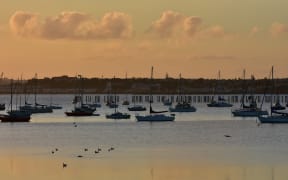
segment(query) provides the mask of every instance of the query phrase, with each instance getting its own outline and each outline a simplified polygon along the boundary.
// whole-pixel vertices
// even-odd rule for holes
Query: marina
[[[231,108],[215,108],[207,107],[206,102],[196,103],[197,111],[192,113],[175,113],[175,122],[159,122],[155,123],[137,122],[135,116],[139,114],[145,114],[149,112],[129,112],[126,106],[118,106],[120,110],[131,114],[131,118],[119,120],[115,119],[106,119],[105,115],[115,111],[105,105],[95,110],[100,116],[74,117],[68,117],[64,113],[67,109],[71,109],[74,95],[53,95],[54,102],[61,105],[63,109],[56,110],[52,113],[38,114],[32,114],[30,123],[0,123],[0,157],[3,167],[0,171],[3,178],[14,180],[19,174],[23,180],[43,178],[43,174],[53,173],[48,177],[56,179],[72,180],[82,178],[97,178],[110,180],[115,179],[166,179],[170,180],[181,179],[192,179],[197,178],[211,180],[240,179],[253,180],[257,179],[272,180],[272,176],[282,179],[288,176],[285,170],[288,166],[287,161],[288,137],[286,124],[273,125],[265,124],[259,126],[256,117],[234,117],[231,113]],[[159,100],[163,95],[154,95],[153,109],[168,109]],[[39,102],[46,104],[50,100],[50,95],[39,95]],[[102,106],[105,95],[94,95],[86,95],[88,96],[100,98]],[[9,100],[9,95],[1,95],[1,101]],[[128,99],[141,99],[140,96],[128,95]],[[126,95],[119,95],[119,101],[126,99]],[[18,168],[25,163],[25,172]],[[141,105],[149,107],[149,102],[142,102]],[[263,108],[269,108],[269,103],[265,103]],[[192,100],[194,96],[204,98],[200,95],[191,95]],[[284,100],[286,95],[280,95]],[[241,103],[234,103],[238,107]],[[4,164],[10,165],[4,168]],[[145,94],[141,98],[145,99]]]
[[[173,106],[176,105],[178,100],[187,101],[191,101],[198,111],[191,113],[193,114],[182,112],[184,113],[179,113],[175,112],[175,121],[184,121],[197,119],[196,117],[203,119],[210,119],[209,112],[213,113],[222,112],[219,114],[221,118],[228,119],[233,119],[238,117],[232,117],[231,111],[236,107],[240,107],[242,94],[222,95],[229,103],[233,104],[233,107],[228,107],[219,109],[215,108],[208,108],[207,105],[213,97],[213,95],[192,95],[184,95],[180,97],[177,95],[152,95],[153,102],[152,104],[154,109],[161,110],[169,110],[169,106],[164,106],[163,103],[168,97],[171,101]],[[144,115],[149,113],[149,101],[150,95],[143,95],[127,94],[123,95],[119,94],[115,96],[108,96],[105,94],[87,94],[83,96],[85,106],[96,104],[103,106],[95,108],[95,114],[99,114],[99,117],[92,116],[88,121],[102,121],[107,120],[105,117],[107,114],[115,112],[115,109],[105,106],[107,100],[112,98],[116,99],[116,103],[119,104],[118,110],[122,112],[131,114],[130,120],[134,122],[136,114]],[[52,112],[54,113],[32,115],[31,122],[41,122],[42,116],[45,123],[48,117],[53,117],[50,119],[54,120],[58,119],[57,121],[63,122],[68,121],[69,123],[69,118],[65,120],[65,112],[70,111],[73,107],[72,101],[74,98],[73,94],[60,95],[53,95],[53,99],[54,103],[62,106],[62,109],[57,109]],[[127,98],[132,104],[136,103],[146,108],[146,111],[133,111],[129,112],[129,106],[124,105],[120,105]],[[275,103],[279,99],[282,104],[286,104],[288,98],[288,94],[280,94],[272,97]],[[50,100],[51,96],[50,94],[45,95],[41,94],[43,95],[38,95],[39,103],[48,104]],[[263,109],[270,111],[270,96],[265,96],[264,99]],[[0,101],[5,103],[7,107],[9,107],[10,95],[0,95]],[[255,94],[254,96],[257,103],[261,104],[263,96],[262,94]],[[244,101],[248,104],[250,99],[247,96]],[[5,111],[2,111],[1,114],[5,113]],[[84,121],[87,118],[83,118]]]

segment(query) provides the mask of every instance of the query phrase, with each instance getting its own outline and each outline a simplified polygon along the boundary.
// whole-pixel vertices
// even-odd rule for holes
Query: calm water
[[[288,125],[257,125],[256,118],[236,118],[231,116],[231,108],[207,108],[205,104],[196,104],[197,112],[193,113],[176,113],[176,122],[154,123],[136,122],[133,112],[130,120],[107,120],[104,114],[115,111],[104,106],[96,110],[101,116],[76,118],[64,116],[64,112],[71,109],[71,95],[53,95],[53,102],[64,106],[63,110],[56,110],[51,114],[42,114],[32,115],[32,123],[8,124],[0,124],[0,151],[3,157],[8,157],[9,164],[5,178],[12,179],[31,178],[28,167],[26,174],[14,168],[23,162],[16,157],[24,157],[55,159],[51,162],[46,160],[48,169],[53,169],[53,165],[65,161],[71,162],[69,174],[64,176],[60,170],[55,170],[56,175],[50,178],[63,179],[90,179],[98,175],[105,179],[262,179],[288,179],[288,155]],[[50,100],[50,95],[40,95],[39,103],[49,104]],[[102,168],[103,174],[92,171],[92,167]],[[160,104],[154,104],[154,109],[168,109]],[[94,151],[99,146],[103,151],[95,156]],[[52,155],[51,151],[57,147],[60,151]],[[116,148],[112,153],[106,150],[112,146]],[[120,112],[128,111],[126,107],[119,107]],[[0,100],[5,101],[9,96],[2,96]],[[27,164],[34,164],[29,160],[22,160]],[[79,163],[78,155],[84,156]],[[43,169],[38,172],[47,173]],[[74,127],[73,121],[79,126]],[[86,153],[83,148],[89,148]],[[230,134],[230,138],[223,137]],[[130,172],[134,168],[135,174]],[[12,164],[10,159],[15,159]],[[84,174],[89,174],[88,178]],[[31,169],[36,168],[32,165]]]

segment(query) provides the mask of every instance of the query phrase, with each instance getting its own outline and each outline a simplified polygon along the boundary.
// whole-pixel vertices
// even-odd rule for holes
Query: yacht
[[[150,88],[150,95],[149,102],[150,110],[148,115],[137,115],[135,116],[137,121],[140,122],[146,121],[147,122],[157,122],[170,121],[174,121],[175,119],[175,115],[172,115],[162,114],[167,112],[169,111],[158,111],[158,112],[153,110],[151,105],[153,100],[152,95],[151,86]],[[153,76],[153,67],[152,65],[151,72],[151,82],[152,84]]]
[[[126,113],[124,113],[116,111],[117,112],[115,112],[111,114],[107,114],[106,117],[108,119],[130,119],[130,114]]]
[[[197,109],[189,103],[187,102],[180,102],[176,104],[175,107],[171,107],[169,108],[170,112],[196,112]]]
[[[127,110],[132,111],[146,111],[146,107],[141,105],[135,105],[127,108],[129,109]]]
[[[270,96],[270,115],[260,116],[258,116],[258,120],[262,123],[288,123],[288,112],[283,111],[275,110],[275,108],[273,109],[272,101],[273,97],[272,92]],[[273,90],[271,91],[274,91],[274,79],[273,75],[274,71],[274,67],[272,66],[271,74],[271,78],[273,85]]]
[[[215,99],[216,95],[219,90],[218,91],[219,87],[219,84],[221,79],[221,75],[219,70],[218,73],[218,77],[217,84],[214,89],[213,96],[211,102],[206,105],[209,107],[232,107],[233,105],[227,102],[225,98],[222,96],[218,95],[218,99],[216,101]]]
[[[118,104],[117,104],[114,102],[112,102],[109,106],[110,108],[114,108],[114,113],[108,114],[106,116],[107,119],[130,119],[130,114],[126,113],[119,112],[117,108],[118,108]],[[116,102],[116,94],[114,94],[114,98]],[[114,79],[115,81],[115,76]]]
[[[0,105],[0,111],[6,110],[5,109],[5,104],[3,103],[1,104]]]
[[[52,113],[53,111],[52,107],[50,107],[50,106],[37,103],[37,74],[35,74],[35,78],[32,80],[35,82],[34,93],[34,105],[33,105],[29,103],[27,103],[26,97],[25,100],[25,104],[24,106],[20,106],[20,110],[25,111],[30,111],[32,114],[37,113]]]
[[[11,79],[11,87],[10,104],[10,110],[6,113],[8,114],[1,114],[0,117],[1,122],[8,122],[12,123],[17,122],[29,122],[31,118],[31,112],[18,109],[16,104],[16,109],[13,109],[13,82]]]
[[[181,87],[181,73],[179,76],[179,86],[178,84],[179,89],[178,102],[174,107],[170,107],[169,110],[171,112],[196,112],[196,107],[192,106],[190,102],[184,101],[182,103],[181,94],[182,92]]]
[[[268,115],[268,111],[262,109],[263,99],[260,108],[257,105],[256,99],[255,98],[253,94],[250,94],[249,98],[248,96],[249,104],[250,105],[246,105],[245,102],[246,94],[246,90],[245,90],[242,95],[240,108],[234,109],[232,109],[231,114],[232,112],[233,116],[242,117],[255,117],[263,115]],[[244,87],[246,86],[245,73],[245,69],[243,72],[243,77]],[[254,79],[253,77],[252,81]]]
[[[79,90],[78,94],[75,95],[73,101],[74,107],[75,108],[70,111],[66,111],[65,114],[68,116],[92,116],[96,110],[96,108],[83,103],[83,87],[81,87]],[[83,85],[83,79],[81,75],[78,75],[78,78],[81,82],[81,86],[84,86]]]
[[[172,105],[172,101],[168,99],[166,99],[163,101],[163,105],[166,106],[171,106]]]
[[[211,102],[206,105],[209,107],[232,107],[233,105],[227,102],[226,99],[222,98],[224,97],[219,96],[218,99],[218,101],[215,101],[213,98]]]

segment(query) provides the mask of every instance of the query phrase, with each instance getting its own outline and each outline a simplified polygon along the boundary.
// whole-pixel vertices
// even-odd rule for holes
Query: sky
[[[237,78],[242,76],[242,71],[246,68],[246,74],[252,74],[257,78],[262,78],[268,76],[272,65],[274,65],[275,77],[288,77],[288,0],[265,1],[261,0],[215,0],[147,0],[143,1],[121,0],[117,1],[107,0],[103,1],[93,0],[27,0],[23,1],[15,0],[0,0],[0,54],[1,70],[6,77],[18,77],[31,78],[36,72],[39,78],[66,75],[72,76],[79,74],[88,77],[117,77],[124,78],[126,73],[130,77],[149,77],[151,66],[154,66],[154,75],[158,78],[165,77],[166,73],[172,77],[178,77],[180,73],[185,78],[216,78],[220,69],[222,78]]]

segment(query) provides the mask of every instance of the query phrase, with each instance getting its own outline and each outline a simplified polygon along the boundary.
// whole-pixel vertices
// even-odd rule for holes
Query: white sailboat
[[[280,111],[276,111],[278,110],[273,109],[272,100],[273,102],[273,94],[272,96],[274,89],[274,67],[272,66],[271,74],[271,78],[273,85],[273,89],[270,96],[270,109],[271,107],[270,115],[262,116],[258,116],[259,121],[262,123],[288,123],[288,112]]]
[[[173,121],[175,120],[175,116],[174,115],[170,115],[162,114],[169,111],[158,111],[158,112],[153,110],[152,107],[152,91],[150,86],[150,96],[149,100],[150,110],[148,115],[137,115],[135,116],[137,121],[141,121],[156,122],[169,121]],[[151,81],[152,83],[153,75],[153,67],[152,65],[151,72]]]

